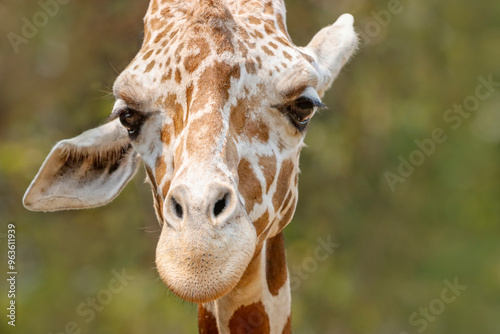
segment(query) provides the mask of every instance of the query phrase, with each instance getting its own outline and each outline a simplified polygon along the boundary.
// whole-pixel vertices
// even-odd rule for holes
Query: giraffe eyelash
[[[121,115],[122,114],[130,110],[128,107],[126,107],[122,108],[113,110],[111,114],[108,118],[107,121],[109,122],[114,120],[120,117]]]
[[[143,125],[148,116],[134,109],[127,107],[114,110],[108,119],[108,121],[112,121],[116,119],[120,119],[120,122],[127,131],[129,135],[130,139],[134,139],[138,136]]]
[[[295,128],[301,133],[305,131],[309,122],[317,108],[326,108],[326,105],[317,99],[311,98],[307,96],[301,96],[291,103],[281,108],[282,113],[284,113]]]

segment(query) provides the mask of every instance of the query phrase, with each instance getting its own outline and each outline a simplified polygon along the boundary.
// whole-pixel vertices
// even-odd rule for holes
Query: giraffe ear
[[[59,142],[49,154],[23,198],[23,203],[26,208],[33,211],[50,211],[91,208],[107,204],[115,198],[136,172],[139,162],[139,157],[132,147],[126,130],[119,124],[119,120],[115,120],[102,126],[85,132],[74,138]]]
[[[322,95],[331,85],[343,66],[344,66],[356,50],[358,43],[358,39],[353,27],[354,20],[352,15],[348,14],[342,14],[335,23],[319,31],[305,49],[314,55],[316,61],[314,65],[320,76],[318,90]]]

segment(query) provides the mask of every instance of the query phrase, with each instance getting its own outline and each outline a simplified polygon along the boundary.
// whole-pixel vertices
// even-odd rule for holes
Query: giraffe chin
[[[255,229],[249,220],[240,218],[228,223],[222,227],[215,227],[209,223],[193,224],[197,228],[185,228],[180,231],[176,231],[164,225],[156,250],[156,265],[160,276],[169,289],[177,296],[187,301],[197,303],[206,303],[220,298],[232,290],[238,283],[254,255],[257,238]]]

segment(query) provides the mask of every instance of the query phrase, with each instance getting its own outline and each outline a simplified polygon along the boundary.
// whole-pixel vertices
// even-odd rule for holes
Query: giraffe
[[[320,30],[305,48],[293,44],[286,28],[285,3],[281,0],[151,0],[144,22],[145,35],[141,50],[116,80],[112,91],[116,101],[107,123],[71,139],[61,141],[52,149],[23,198],[24,207],[35,212],[90,208],[104,205],[112,201],[134,175],[142,161],[152,190],[155,211],[161,230],[156,252],[156,266],[161,279],[174,294],[185,300],[198,304],[199,333],[291,333],[291,296],[282,229],[291,221],[296,208],[300,153],[309,122],[318,108],[324,107],[321,98],[356,49],[357,39],[351,14],[344,14],[332,25]]]

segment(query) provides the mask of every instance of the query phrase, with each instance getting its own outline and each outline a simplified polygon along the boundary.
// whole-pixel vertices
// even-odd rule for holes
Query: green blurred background
[[[333,22],[342,12],[352,13],[363,39],[358,54],[342,73],[325,99],[329,109],[314,117],[301,158],[300,198],[297,213],[285,233],[289,266],[295,279],[297,267],[305,273],[293,287],[293,328],[295,333],[382,333],[386,334],[417,333],[500,333],[500,87],[483,100],[474,100],[479,76],[500,82],[500,1],[492,0],[395,1],[375,0],[288,0],[288,29],[296,45],[305,45],[318,29]],[[8,32],[21,33],[23,16],[31,19],[41,8],[37,1],[1,0],[0,5],[0,220],[1,272],[6,272],[6,237],[8,221],[16,223],[18,248],[17,327],[8,327],[5,312],[8,301],[2,278],[0,333],[65,333],[65,326],[73,321],[82,333],[196,333],[196,307],[173,296],[158,279],[154,267],[154,252],[159,233],[148,185],[143,184],[143,171],[129,184],[118,199],[106,207],[79,212],[31,213],[21,206],[21,197],[51,148],[59,140],[71,137],[104,122],[114,103],[108,94],[116,77],[138,51],[142,37],[142,20],[147,8],[148,0],[70,1],[15,53],[7,37]],[[442,128],[447,137],[408,177],[391,188],[386,179],[387,171],[397,175],[401,159],[420,158],[415,140],[429,139],[436,128]],[[135,277],[90,320],[78,314],[76,309],[90,297],[104,296],[114,269]],[[460,116],[461,125],[445,121],[444,116],[458,116],[446,110],[464,102],[480,102],[467,117]],[[334,253],[323,262],[313,257],[320,238],[338,243]],[[467,286],[450,304],[442,302],[445,280]],[[430,307],[427,321],[419,312]]]

